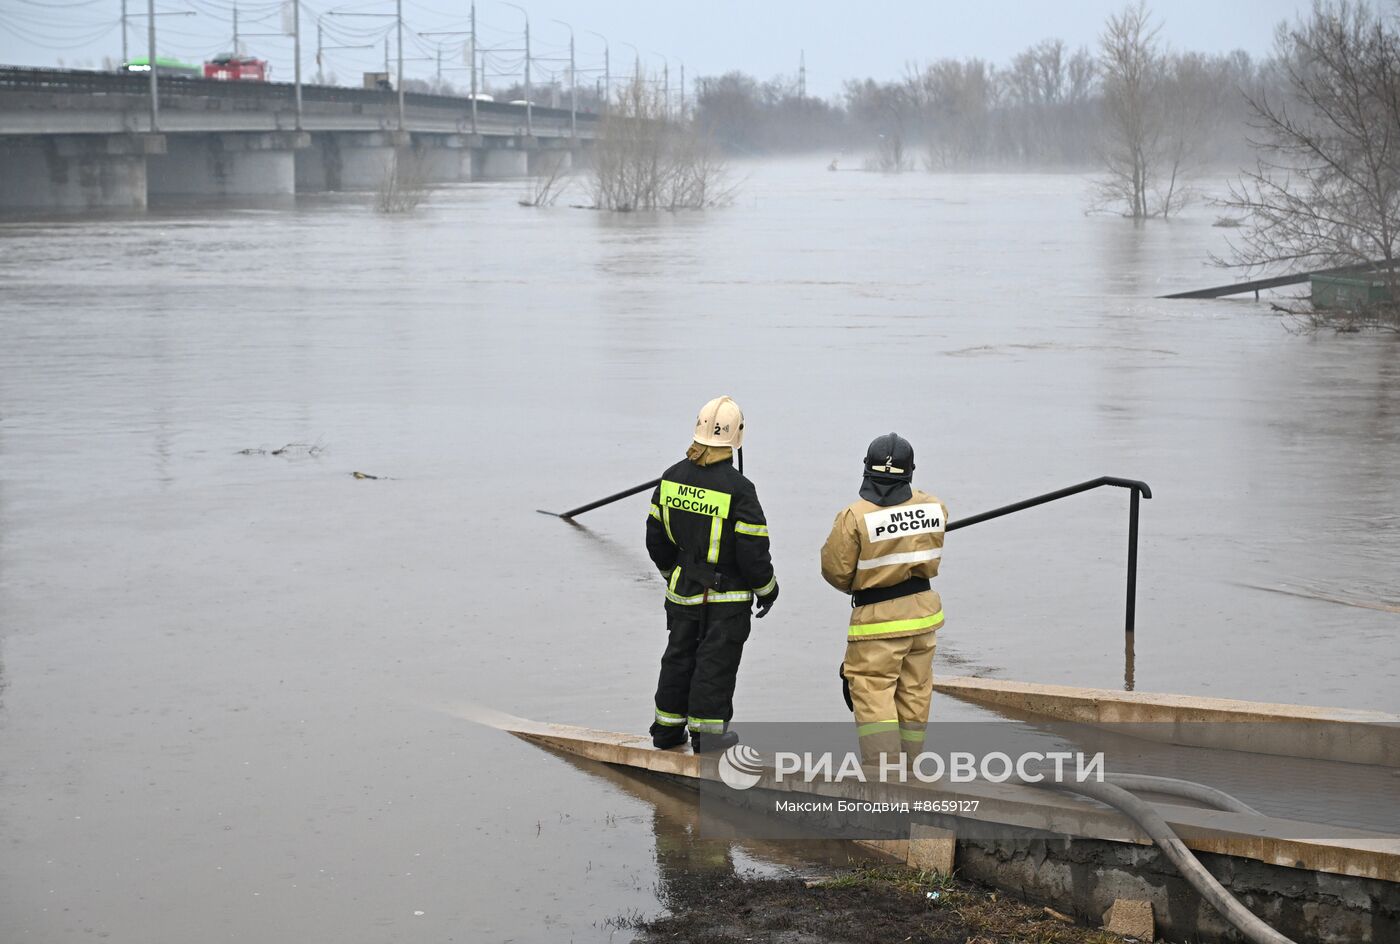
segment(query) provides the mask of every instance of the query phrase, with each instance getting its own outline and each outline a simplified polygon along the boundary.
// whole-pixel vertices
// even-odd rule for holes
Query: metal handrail
[[[1135,631],[1135,608],[1137,565],[1137,547],[1139,523],[1139,499],[1152,497],[1151,489],[1146,482],[1111,476],[1105,476],[950,522],[945,530],[953,531],[1097,488],[1107,486],[1126,488],[1131,492],[1129,520],[1125,633],[1131,636]]]
[[[1094,479],[950,522],[945,529],[950,532],[1104,486],[1127,488],[1131,493],[1129,523],[1125,633],[1130,635],[1135,632],[1135,607],[1137,564],[1137,548],[1140,498],[1152,498],[1150,486],[1142,481],[1110,476]],[[571,521],[576,516],[653,488],[660,484],[661,479],[657,478],[564,512],[554,512],[538,509],[539,513]]]

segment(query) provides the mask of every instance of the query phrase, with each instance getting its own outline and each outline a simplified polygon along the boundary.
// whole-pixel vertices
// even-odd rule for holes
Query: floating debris
[[[375,475],[358,471],[354,471],[350,474],[356,479],[363,480],[383,480],[389,478],[386,476]]]
[[[271,450],[259,447],[251,447],[236,451],[238,455],[258,455],[289,456],[304,455],[314,457],[318,456],[323,452],[325,447],[319,444],[293,443],[288,443],[279,448]]]

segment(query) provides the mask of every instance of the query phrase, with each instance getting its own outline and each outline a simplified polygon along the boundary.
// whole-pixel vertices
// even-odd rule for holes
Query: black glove
[[[771,609],[779,594],[779,587],[775,584],[771,593],[766,596],[757,597],[757,610],[756,614],[757,618],[763,618]]]
[[[842,685],[842,696],[849,711],[854,711],[853,701],[850,692],[849,681],[844,673],[844,664],[838,668],[838,672]]]

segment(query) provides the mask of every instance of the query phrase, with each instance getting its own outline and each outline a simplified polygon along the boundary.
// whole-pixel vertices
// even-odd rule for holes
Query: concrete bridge
[[[568,166],[596,135],[599,120],[595,114],[511,104],[406,92],[401,114],[397,92],[308,85],[299,90],[287,83],[241,83],[189,78],[158,78],[158,111],[153,116],[148,75],[0,67],[0,210],[72,211],[145,208],[150,198],[267,199],[307,192],[374,189],[407,163],[428,182],[524,177]]]

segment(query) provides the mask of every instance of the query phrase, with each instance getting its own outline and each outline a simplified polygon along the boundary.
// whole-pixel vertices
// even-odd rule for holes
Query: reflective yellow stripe
[[[686,717],[681,715],[675,714],[656,709],[655,714],[655,718],[657,722],[663,725],[675,726],[684,725],[686,722]]]
[[[753,536],[769,536],[768,526],[760,524],[752,524],[740,521],[736,521],[735,526],[735,533]]]
[[[674,545],[676,544],[671,528],[670,517],[670,508],[662,508],[662,519],[665,529],[668,541]]]
[[[723,733],[725,722],[723,719],[706,719],[691,717],[688,720],[689,727],[693,730],[705,733]]]
[[[718,563],[722,535],[723,519],[716,517],[711,517],[711,524],[710,535],[707,559],[708,563]]]
[[[661,515],[659,506],[652,502],[649,509],[649,516],[654,519],[661,520]]]
[[[761,597],[769,595],[777,587],[776,576],[773,576],[763,587],[758,588],[754,591],[757,596]]]
[[[925,731],[922,729],[914,730],[901,728],[900,733],[901,740],[913,742],[921,742],[925,740]]]
[[[851,624],[848,628],[848,637],[855,637],[900,632],[906,632],[942,626],[944,619],[943,610],[939,612],[930,616],[910,619],[889,621],[869,624]]]
[[[665,597],[672,602],[685,606],[693,606],[705,603],[726,603],[752,601],[753,595],[751,591],[735,591],[720,593],[710,593],[707,599],[703,593],[698,595],[690,596],[682,596],[669,589]]]
[[[898,723],[897,719],[890,719],[892,720],[872,722],[858,725],[858,735],[862,736],[894,730],[898,727]]]
[[[663,480],[660,485],[659,498],[663,508],[679,510],[726,519],[729,517],[731,498],[729,494],[720,491]]]

